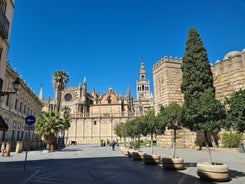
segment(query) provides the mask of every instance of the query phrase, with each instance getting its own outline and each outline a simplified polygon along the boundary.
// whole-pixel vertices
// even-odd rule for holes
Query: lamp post
[[[20,86],[21,82],[20,84],[19,78],[18,78],[12,83],[14,91],[7,91],[9,92],[2,91],[0,88],[0,96],[5,96],[10,94],[14,94],[19,90]]]
[[[1,87],[0,90],[0,97],[3,96],[9,95],[10,94],[14,94],[19,90],[20,86],[21,82],[20,84],[19,78],[18,78],[12,83],[14,91],[2,91]],[[2,141],[3,142],[4,142],[5,136],[5,131],[7,130],[3,130]],[[1,82],[2,84],[2,81]]]

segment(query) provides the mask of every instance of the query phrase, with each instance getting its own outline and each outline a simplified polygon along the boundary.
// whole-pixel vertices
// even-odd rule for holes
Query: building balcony
[[[0,7],[0,35],[3,39],[7,39],[8,38],[9,28],[9,24],[10,24],[7,18],[4,13],[4,12]]]

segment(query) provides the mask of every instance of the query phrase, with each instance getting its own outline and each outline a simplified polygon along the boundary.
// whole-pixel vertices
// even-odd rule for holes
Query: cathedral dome
[[[225,60],[229,58],[230,58],[241,55],[242,54],[238,51],[233,51],[229,52],[224,56],[223,60]]]

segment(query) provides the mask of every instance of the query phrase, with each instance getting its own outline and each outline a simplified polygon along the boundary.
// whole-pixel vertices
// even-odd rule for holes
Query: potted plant
[[[61,118],[59,113],[54,112],[50,111],[52,112],[44,112],[37,117],[37,121],[35,125],[35,132],[40,134],[44,142],[47,143],[47,149],[50,151],[54,151],[55,149],[55,145],[54,143],[55,139],[55,135],[56,135],[64,130],[64,126],[65,122],[64,119]]]
[[[207,150],[209,154],[209,162],[198,162],[197,165],[197,174],[201,179],[213,181],[226,181],[230,180],[229,171],[229,169],[227,165],[223,163],[215,162],[212,161],[210,149],[209,148],[207,144],[206,146]]]
[[[184,126],[188,128],[192,131],[204,131],[206,146],[208,139],[208,133],[211,132],[218,133],[224,123],[225,115],[225,108],[215,97],[215,89],[213,85],[213,76],[211,70],[210,64],[208,60],[206,49],[204,47],[200,36],[195,28],[191,28],[188,34],[188,38],[186,44],[186,51],[182,63],[182,76],[181,91],[184,95],[184,102],[182,110],[182,121]],[[199,162],[197,165],[197,173],[201,179],[213,180],[222,181],[229,179],[228,168],[225,164],[221,163],[216,163],[212,161],[210,153],[210,162]],[[218,173],[226,173],[223,175]],[[201,148],[202,144],[199,145]]]
[[[132,133],[137,140],[138,141],[134,142],[134,149],[129,151],[130,153],[131,158],[134,160],[143,160],[143,155],[144,157],[145,152],[141,151],[140,148],[140,139],[143,129],[144,125],[144,121],[142,117],[137,117],[139,118],[136,118],[132,120],[131,121],[129,125],[131,127]]]
[[[175,170],[183,169],[184,167],[184,160],[181,158],[176,156],[176,135],[177,129],[180,129],[181,123],[181,106],[175,102],[174,102],[165,108],[163,106],[160,111],[160,115],[163,123],[165,124],[166,128],[175,130],[174,131],[173,144],[173,152],[172,156],[164,157],[162,157],[162,164],[163,168],[168,169],[177,169]]]
[[[142,133],[145,136],[150,135],[151,139],[151,154],[144,154],[143,159],[144,157],[144,163],[147,164],[160,164],[161,162],[161,156],[153,152],[153,136],[158,134],[162,134],[163,133],[165,129],[163,128],[159,128],[159,120],[160,120],[158,116],[155,116],[155,112],[154,109],[151,109],[146,112],[146,113],[147,114],[142,117],[143,126]]]

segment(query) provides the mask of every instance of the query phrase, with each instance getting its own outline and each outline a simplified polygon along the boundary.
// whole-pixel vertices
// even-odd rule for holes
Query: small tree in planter
[[[51,148],[50,144],[51,145],[53,146],[55,139],[55,135],[56,135],[64,130],[64,126],[65,122],[60,116],[60,114],[53,112],[43,112],[37,117],[37,121],[35,125],[35,132],[40,134],[43,139],[46,144],[47,142],[47,147],[50,151]]]
[[[139,130],[138,132],[137,121],[134,119],[130,120],[128,120],[125,125],[126,127],[125,126],[127,134],[131,139],[130,146],[130,147],[128,151],[128,157],[132,158],[130,157],[132,157],[132,153],[135,149],[135,137],[137,137]]]
[[[145,153],[144,152],[140,150],[140,138],[143,132],[144,128],[144,121],[142,117],[139,117],[133,120],[134,130],[135,136],[137,139],[137,150],[134,150],[131,155],[133,160],[143,160],[143,157]]]
[[[142,117],[143,122],[143,126],[142,133],[144,136],[150,135],[151,137],[151,155],[147,154],[144,155],[144,163],[149,164],[160,164],[160,155],[158,155],[153,153],[153,139],[154,135],[161,134],[163,133],[165,129],[163,128],[159,128],[159,122],[160,118],[157,116],[155,116],[155,111],[152,109],[151,109],[147,111],[145,116]]]
[[[182,109],[180,105],[175,102],[174,102],[165,108],[163,106],[160,112],[161,112],[161,114],[162,120],[167,128],[169,129],[173,129],[174,130],[173,149],[173,153],[171,157],[164,157],[162,158],[162,162],[163,168],[168,169],[182,169],[184,168],[183,159],[178,157],[177,158],[175,154],[176,152],[176,134],[177,130],[181,128],[181,113]]]
[[[137,128],[136,124],[135,119],[131,119],[133,120],[127,120],[125,124],[125,127],[127,136],[131,138],[130,145],[130,147],[134,147],[134,144],[135,138],[137,135]]]
[[[120,139],[120,142],[123,137],[124,146],[126,146],[126,136],[127,136],[126,132],[125,123],[120,123],[116,125],[114,129],[115,133]]]
[[[139,117],[134,120],[135,122],[135,126],[136,130],[135,131],[137,139],[137,147],[140,151],[140,138],[142,134],[144,126],[143,118],[141,117]]]
[[[126,123],[120,123],[116,125],[114,129],[115,130],[115,134],[120,137],[120,141],[123,136],[123,142],[124,142],[123,146],[120,147],[121,152],[125,155],[126,151],[127,153],[126,142],[127,133],[126,130]]]
[[[215,99],[215,89],[213,85],[213,78],[209,61],[208,60],[206,49],[204,47],[201,39],[196,29],[194,28],[189,31],[187,40],[186,45],[186,50],[185,54],[183,58],[182,69],[182,77],[181,90],[184,95],[184,101],[182,118],[184,126],[194,131],[203,130],[205,133],[206,143],[207,139],[206,135],[208,131],[214,131],[218,132],[221,128],[222,123],[225,117],[225,108],[219,101]],[[198,174],[202,179],[219,180],[228,180],[229,176],[228,171],[228,167],[224,164],[219,163],[219,164],[212,162],[211,155],[209,154],[210,162],[199,163],[197,164]],[[207,149],[209,151],[208,146]]]

